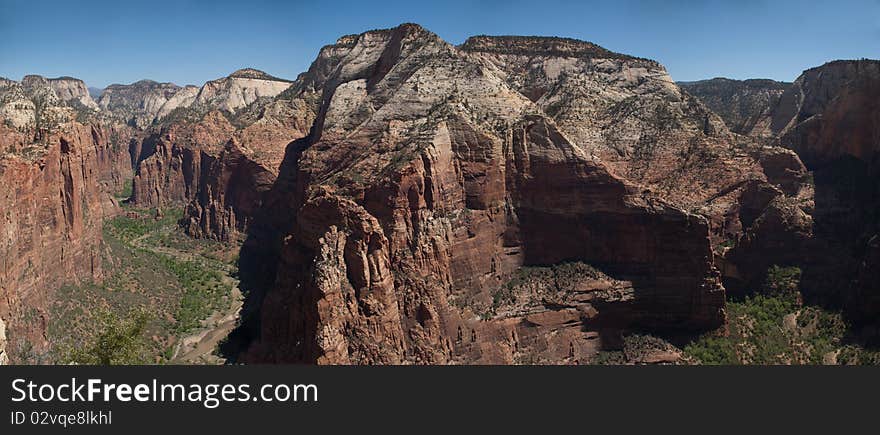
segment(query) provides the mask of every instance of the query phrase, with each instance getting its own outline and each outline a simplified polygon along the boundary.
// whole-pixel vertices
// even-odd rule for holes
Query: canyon
[[[20,82],[0,79],[0,200],[6,215],[0,225],[4,263],[0,283],[0,362],[29,362],[54,346],[48,332],[61,286],[106,282],[107,224],[121,217],[181,212],[175,226],[189,238],[236,251],[236,284],[244,296],[237,326],[220,349],[228,362],[336,364],[589,364],[628,346],[634,333],[651,333],[674,342],[724,330],[730,321],[725,299],[759,292],[772,267],[799,267],[804,302],[841,310],[856,333],[871,342],[880,323],[880,252],[875,153],[880,142],[880,61],[836,61],[806,71],[792,83],[719,79],[677,84],[659,62],[614,52],[585,41],[554,37],[474,36],[456,47],[416,24],[405,25],[346,36],[322,48],[308,70],[290,81],[245,68],[199,87],[149,81],[109,86],[94,100],[82,80],[28,76]],[[687,363],[680,349],[668,343],[643,347],[631,363]]]

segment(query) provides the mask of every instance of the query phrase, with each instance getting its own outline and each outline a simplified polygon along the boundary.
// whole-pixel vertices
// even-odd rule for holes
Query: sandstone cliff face
[[[713,264],[708,220],[681,207],[698,208],[722,190],[713,185],[689,192],[672,187],[661,191],[660,167],[684,167],[683,150],[724,149],[727,154],[711,156],[685,173],[697,180],[713,177],[731,180],[733,192],[748,173],[765,181],[759,158],[735,147],[721,120],[678,89],[657,63],[616,54],[584,42],[516,38],[517,49],[485,37],[456,48],[416,25],[347,36],[321,50],[318,58],[286,93],[318,113],[310,135],[290,144],[275,183],[266,195],[241,254],[243,284],[250,293],[243,332],[254,341],[241,358],[245,361],[335,363],[585,363],[603,346],[613,346],[616,334],[630,326],[707,329],[722,324],[724,292]],[[657,121],[657,111],[669,111],[670,124],[657,130],[651,156],[639,155],[640,127]],[[631,115],[619,127],[619,152],[612,152],[603,137],[616,128],[604,119],[621,100]],[[534,81],[549,89],[538,92],[522,76],[556,68],[590,85],[591,96],[575,93],[578,87],[551,73]],[[514,69],[518,64],[530,65],[531,73]],[[533,273],[556,278],[535,280]],[[531,64],[516,56],[533,56]]]
[[[70,77],[51,78],[49,79],[35,75],[28,75],[23,78],[22,85],[27,88],[47,87],[52,89],[61,101],[71,104],[77,104],[85,108],[92,109],[97,109],[97,105],[90,95],[85,83],[81,80]]]
[[[0,115],[6,125],[16,130],[31,132],[36,138],[60,125],[73,120],[84,113],[73,107],[58,94],[50,84],[51,82],[43,77],[30,75],[20,82],[9,80],[0,81]],[[72,104],[76,105],[76,100],[71,100]],[[78,109],[89,109],[81,106]]]
[[[172,83],[159,83],[149,80],[144,80],[128,85],[110,85],[104,90],[98,103],[100,107],[133,126],[144,129],[163,120],[177,110],[191,108],[196,112],[203,114],[214,109],[233,113],[263,98],[275,97],[290,86],[290,82],[254,69],[242,69],[226,77],[208,82],[201,87],[191,86],[180,87]],[[185,117],[187,113],[185,110],[181,117]]]
[[[188,107],[194,102],[198,92],[198,88],[194,86],[181,87],[170,83],[159,83],[149,80],[143,80],[129,85],[111,85],[104,89],[98,102],[101,108],[112,113],[125,122],[139,128],[145,128],[154,122],[163,118],[179,107]]]
[[[13,344],[29,342],[37,352],[48,345],[44,337],[52,292],[64,283],[100,279],[102,275],[100,250],[102,221],[117,211],[110,192],[118,191],[131,170],[124,148],[109,138],[109,132],[101,128],[71,123],[61,127],[60,131],[45,138],[46,149],[36,157],[12,153],[0,158],[0,185],[12,187],[0,190],[0,208],[6,213],[0,222],[0,257],[4,258],[0,276],[0,315],[5,321]],[[18,133],[0,128],[1,139],[30,143],[18,137]],[[25,357],[16,353],[21,350],[11,346],[7,352],[14,357]]]
[[[828,247],[815,268],[818,283],[825,286],[809,289],[818,298],[842,299],[844,305],[855,320],[861,323],[878,323],[880,314],[876,309],[880,296],[870,276],[877,273],[872,239],[880,230],[877,224],[879,194],[877,157],[880,147],[880,61],[837,61],[806,71],[795,83],[790,96],[782,101],[800,100],[794,116],[786,122],[784,116],[790,109],[782,106],[773,124],[779,128],[782,144],[796,151],[814,173],[815,191],[814,231],[818,243]],[[825,271],[833,271],[834,282],[818,279],[830,275]]]
[[[760,215],[728,257],[737,269],[734,275],[760,277],[770,264],[797,265],[803,269],[802,285],[807,297],[817,302],[844,307],[854,320],[860,323],[876,323],[879,319],[877,310],[875,236],[878,232],[877,221],[878,211],[877,154],[880,144],[880,61],[837,61],[805,71],[783,95],[771,112],[770,132],[777,135],[781,144],[795,151],[811,171],[814,185],[797,193],[788,192],[769,201]]]
[[[184,226],[190,235],[228,240],[236,238],[245,231],[261,201],[262,195],[273,183],[284,155],[287,144],[306,135],[315,115],[299,101],[280,98],[249,106],[233,116],[214,110],[204,115],[195,114],[193,118],[173,122],[162,127],[159,132],[145,140],[140,151],[133,186],[132,202],[144,206],[160,206],[177,203],[186,206]]]
[[[274,97],[292,85],[289,81],[283,80],[254,69],[244,69],[235,72],[228,77],[208,82],[201,88],[196,99],[196,104],[230,112],[234,112],[245,107],[261,98]]]
[[[30,101],[31,105],[15,104],[26,108],[17,111],[34,115],[35,122],[18,125],[11,121],[0,126],[0,208],[4,214],[0,220],[0,317],[5,327],[7,345],[4,355],[15,361],[29,360],[47,347],[45,336],[50,303],[54,290],[64,283],[99,279],[102,275],[100,259],[101,225],[104,218],[117,212],[112,192],[118,191],[132,172],[127,153],[127,136],[131,132],[124,127],[85,125],[73,120],[78,111],[61,102],[53,87],[31,78],[26,86],[13,86],[6,89],[16,102]]]
[[[618,175],[652,190],[658,195],[688,209],[699,207],[719,192],[746,179],[763,177],[760,166],[734,139],[720,119],[693,97],[679,89],[662,66],[653,61],[609,52],[586,42],[555,38],[496,37],[472,37],[463,44],[462,50],[495,67],[510,86],[527,96],[588,154],[600,158]]]
[[[721,78],[691,82],[680,82],[679,84],[684,90],[700,99],[706,106],[723,118],[727,126],[734,132],[745,135],[763,137],[770,136],[771,111],[778,103],[782,94],[791,87],[791,83],[762,79],[736,80]]]

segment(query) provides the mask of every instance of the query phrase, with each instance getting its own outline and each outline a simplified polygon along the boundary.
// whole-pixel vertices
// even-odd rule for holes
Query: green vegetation
[[[869,363],[877,360],[877,353],[852,344],[847,344],[847,325],[840,313],[821,308],[801,305],[798,291],[801,272],[799,268],[773,266],[768,269],[766,279],[760,293],[740,301],[729,301],[727,305],[728,323],[726,331],[716,331],[709,333],[686,345],[683,349],[686,356],[698,363],[724,365],[754,364],[773,365],[788,364]]]
[[[130,198],[133,192],[133,180],[127,179],[124,183],[121,191],[120,191],[114,196],[120,200],[124,200]]]
[[[141,309],[135,309],[125,315],[121,316],[110,310],[101,310],[92,321],[97,332],[84,347],[76,347],[70,350],[66,359],[72,363],[94,365],[144,364],[149,362],[146,351],[147,345],[144,334],[149,317],[147,313]]]
[[[601,278],[607,278],[590,265],[582,262],[567,262],[544,266],[524,266],[515,271],[507,282],[491,292],[492,303],[481,312],[481,318],[488,319],[494,317],[501,310],[516,305],[528,305],[541,303],[563,296],[578,284],[584,277]]]
[[[103,260],[104,280],[100,283],[85,282],[78,285],[61,287],[54,298],[53,311],[48,327],[50,342],[58,343],[48,360],[61,363],[108,364],[162,363],[172,360],[178,340],[202,326],[206,318],[229,307],[235,282],[235,247],[214,241],[194,239],[185,235],[177,223],[184,213],[179,209],[158,210],[126,207],[124,214],[104,223],[103,234],[105,247]]]
[[[661,338],[650,335],[637,333],[622,336],[622,347],[618,350],[602,350],[589,362],[594,365],[619,365],[645,363],[646,357],[655,352],[667,352],[671,354],[675,352],[676,348],[665,340]]]

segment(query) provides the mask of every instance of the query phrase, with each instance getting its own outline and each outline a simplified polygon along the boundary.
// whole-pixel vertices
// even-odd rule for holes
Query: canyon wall
[[[309,134],[289,145],[278,176],[255,215],[240,257],[243,289],[249,294],[238,335],[241,361],[333,363],[586,363],[602,348],[613,348],[628,328],[701,331],[724,323],[724,291],[715,265],[714,242],[738,235],[740,198],[753,183],[799,185],[802,168],[786,168],[784,155],[801,164],[793,154],[730,133],[719,117],[677,87],[658,63],[615,53],[586,42],[555,38],[477,37],[456,48],[416,25],[347,36],[324,48],[308,70],[285,93],[318,115]]]
[[[0,208],[5,212],[0,224],[0,258],[4,259],[0,276],[0,318],[4,318],[9,344],[7,351],[13,360],[24,361],[37,356],[49,345],[45,338],[53,292],[66,283],[78,283],[101,279],[101,223],[118,211],[112,194],[122,189],[123,182],[132,174],[124,144],[110,138],[121,133],[115,130],[72,122],[47,135],[37,145],[19,132],[0,127],[0,142],[7,147],[11,146],[20,151],[5,154],[0,160],[0,185],[8,186],[0,191]],[[28,149],[35,146],[46,147],[39,149]]]
[[[132,203],[142,206],[158,207],[172,205],[185,206],[184,227],[191,236],[233,240],[245,232],[248,224],[261,203],[263,194],[274,182],[286,147],[289,143],[306,135],[315,116],[308,108],[281,98],[253,104],[234,115],[215,110],[165,124],[141,146],[133,187]]]
[[[723,78],[713,78],[715,79],[678,83],[684,90],[697,97],[713,111],[723,118],[727,126],[733,131],[740,134],[759,137],[769,137],[774,134],[769,130],[772,119],[772,111],[777,105],[782,95],[793,84],[764,79],[735,80]]]
[[[766,268],[774,264],[800,266],[803,272],[802,287],[806,298],[812,302],[843,308],[856,326],[878,324],[878,306],[876,249],[878,208],[877,153],[880,146],[880,62],[867,60],[854,61],[836,61],[805,71],[782,95],[770,112],[772,121],[767,130],[784,146],[796,152],[811,173],[810,185],[798,192],[778,192],[753,196],[754,222],[728,256],[732,282],[752,283],[763,278]]]

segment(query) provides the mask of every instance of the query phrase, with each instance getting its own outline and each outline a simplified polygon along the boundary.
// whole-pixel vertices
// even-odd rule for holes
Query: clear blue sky
[[[666,65],[675,80],[692,80],[722,76],[741,79],[762,77],[791,81],[803,70],[839,58],[880,58],[880,0],[842,0],[825,2],[740,0],[722,1],[675,0],[669,1],[566,1],[562,0],[406,1],[228,1],[224,0],[140,1],[0,0],[0,76],[18,79],[29,72],[49,76],[69,75],[84,79],[90,86],[102,87],[112,83],[129,83],[145,78],[182,84],[196,84],[227,75],[240,67],[254,67],[284,78],[293,78],[308,67],[322,45],[334,42],[339,36],[416,21],[455,45],[474,34],[507,34],[564,36],[592,41],[615,51],[655,59]]]

